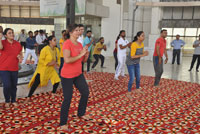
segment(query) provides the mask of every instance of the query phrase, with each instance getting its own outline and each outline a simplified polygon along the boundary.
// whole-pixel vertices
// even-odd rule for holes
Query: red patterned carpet
[[[60,90],[56,97],[54,97],[49,93],[35,95],[32,102],[23,105],[24,98],[18,100],[20,104],[20,107],[5,109],[1,104],[0,119],[0,133],[9,133],[16,134],[14,133],[27,134],[49,134],[66,133],[85,134],[90,133],[94,134],[105,133],[109,134],[114,133],[127,133],[131,134],[140,133],[157,133],[159,134],[170,133],[189,134],[200,133],[200,85],[193,83],[172,80],[166,79],[162,79],[160,87],[153,87],[153,77],[147,77],[143,76],[141,79],[141,90],[136,90],[134,85],[133,90],[129,96],[127,89],[128,77],[122,78],[118,81],[113,80],[115,74],[107,73],[94,73],[86,75],[88,80],[93,80],[89,82],[90,92],[89,105],[88,103],[87,113],[92,119],[88,121],[81,120],[76,117],[78,102],[80,95],[78,91],[74,90],[73,98],[70,111],[69,118],[70,130],[65,132],[58,129],[60,108],[62,100],[62,93]]]

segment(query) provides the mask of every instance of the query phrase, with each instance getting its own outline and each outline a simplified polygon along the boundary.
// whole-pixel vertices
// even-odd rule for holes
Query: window
[[[200,32],[200,28],[163,28],[161,29],[166,29],[168,32],[168,37],[166,38],[167,42],[167,48],[171,48],[171,44],[170,44],[175,38],[176,40],[176,35],[179,34],[181,36],[180,39],[184,40],[186,44],[184,47],[185,51],[184,49],[185,52],[188,50],[194,49],[193,46],[194,41],[198,38],[196,37],[199,36]]]
[[[173,35],[174,36],[178,35],[177,34],[181,36],[184,36],[184,28],[174,28]]]
[[[197,34],[197,28],[186,28],[185,35],[186,36],[196,36]]]
[[[199,36],[200,34],[200,28],[198,28],[197,36]]]
[[[168,34],[168,36],[172,36],[173,34],[172,35],[173,31],[173,28],[163,28],[161,29],[166,29]]]

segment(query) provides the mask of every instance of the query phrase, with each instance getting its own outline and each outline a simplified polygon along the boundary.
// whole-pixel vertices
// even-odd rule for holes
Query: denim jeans
[[[3,91],[5,99],[6,104],[7,103],[11,102],[12,103],[16,102],[16,95],[17,89],[18,75],[18,71],[0,71],[0,75],[3,85]]]
[[[136,78],[136,87],[137,89],[140,88],[140,64],[135,64],[131,65],[127,65],[129,76],[130,77],[128,85],[128,90],[130,93],[134,80],[135,76]]]

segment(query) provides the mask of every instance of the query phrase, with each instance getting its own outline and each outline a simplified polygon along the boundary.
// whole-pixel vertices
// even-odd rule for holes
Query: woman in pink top
[[[69,33],[70,38],[64,42],[63,47],[64,63],[63,67],[61,71],[61,79],[63,90],[64,99],[62,103],[60,117],[60,123],[61,129],[67,130],[68,129],[67,122],[68,118],[68,114],[72,97],[73,91],[73,83],[80,92],[81,96],[78,109],[78,117],[87,119],[86,118],[85,114],[88,100],[89,93],[89,89],[87,83],[83,74],[82,73],[82,62],[86,62],[88,58],[89,54],[87,46],[83,48],[82,44],[78,42],[77,41],[78,38],[80,34],[79,31],[79,27],[77,24],[73,24],[68,27]]]

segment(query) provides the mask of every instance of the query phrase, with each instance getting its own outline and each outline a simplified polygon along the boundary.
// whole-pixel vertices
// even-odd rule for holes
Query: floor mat
[[[95,72],[84,75],[87,78],[90,90],[90,95],[86,114],[90,116],[91,120],[87,121],[77,118],[77,109],[80,95],[77,89],[74,90],[69,116],[69,122],[70,126],[68,131],[63,131],[59,130],[59,118],[61,103],[63,98],[61,89],[55,97],[50,93],[45,93],[34,95],[32,101],[24,105],[25,97],[18,100],[20,106],[13,108],[5,109],[2,103],[0,107],[0,133],[9,133],[16,134],[14,133],[27,134],[47,134],[68,133],[83,134],[90,133],[94,134],[105,133],[109,134],[114,133],[157,133],[161,134],[168,133],[181,133],[185,134],[200,133],[200,85],[193,83],[179,81],[166,79],[162,79],[159,87],[153,87],[154,77],[141,76],[141,89],[135,89],[135,84],[133,85],[132,92],[128,93],[127,90],[128,80],[128,76],[122,77],[118,81],[114,80],[114,74],[110,73]]]

